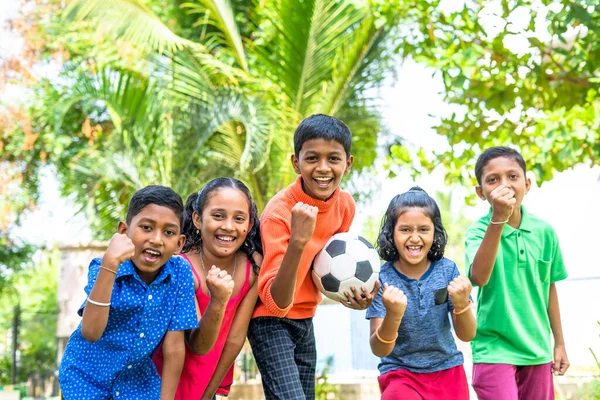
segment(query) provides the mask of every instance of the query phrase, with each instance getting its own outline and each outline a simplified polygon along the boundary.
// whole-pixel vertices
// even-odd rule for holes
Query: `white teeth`
[[[332,180],[332,178],[322,177],[315,177],[317,178],[313,178],[318,181],[325,182]]]
[[[235,240],[235,238],[234,237],[226,236],[217,236],[217,239],[224,241],[229,241],[231,242]]]
[[[159,256],[160,254],[160,252],[154,250],[148,249],[146,250],[144,251],[148,253],[150,253],[148,254]]]

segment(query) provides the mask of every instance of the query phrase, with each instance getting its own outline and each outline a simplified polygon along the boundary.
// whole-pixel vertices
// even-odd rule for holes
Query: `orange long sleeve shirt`
[[[266,206],[260,220],[264,257],[258,279],[259,301],[252,317],[267,316],[285,317],[292,319],[300,319],[313,317],[322,296],[313,282],[311,275],[311,266],[314,259],[317,254],[331,237],[336,233],[348,231],[355,215],[355,202],[349,193],[338,188],[329,200],[323,201],[312,198],[302,190],[302,179],[299,175],[295,182],[275,195]],[[293,300],[286,308],[279,308],[271,296],[271,286],[278,272],[287,249],[291,234],[291,210],[297,202],[302,202],[319,208],[315,230],[310,240],[305,247],[299,264]]]

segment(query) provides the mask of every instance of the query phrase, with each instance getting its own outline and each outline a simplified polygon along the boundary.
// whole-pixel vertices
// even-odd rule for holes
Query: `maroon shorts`
[[[415,373],[405,370],[397,370],[386,373],[378,378],[380,388],[382,395],[382,400],[395,400],[399,399],[408,400],[421,400],[425,399],[448,400],[469,400],[469,390],[463,364],[449,369],[436,372],[426,373]]]
[[[478,396],[479,400],[515,400],[519,399],[528,400],[555,400],[554,392],[552,370],[552,363],[528,366],[517,366],[506,364],[487,364],[479,363],[473,365],[473,387]]]

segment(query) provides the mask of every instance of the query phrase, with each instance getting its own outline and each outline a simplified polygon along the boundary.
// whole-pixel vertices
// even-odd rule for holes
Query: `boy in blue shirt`
[[[181,234],[183,203],[181,197],[168,187],[149,186],[136,192],[130,202],[125,222],[119,222],[118,231],[112,238],[102,259],[95,259],[90,263],[86,292],[88,296],[78,312],[84,318],[70,338],[65,350],[59,370],[60,385],[64,399],[173,399],[185,357],[184,331],[198,326],[191,269],[184,259],[176,255],[185,243],[185,236]],[[164,337],[164,364],[162,384],[150,357]]]

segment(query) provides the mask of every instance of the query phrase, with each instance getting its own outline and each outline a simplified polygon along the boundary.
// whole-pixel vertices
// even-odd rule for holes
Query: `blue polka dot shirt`
[[[64,400],[121,399],[159,399],[161,382],[151,358],[167,331],[185,330],[197,327],[198,321],[194,300],[194,283],[190,265],[182,257],[173,256],[165,264],[154,281],[149,286],[139,278],[132,262],[128,261],[120,265],[115,280],[107,326],[101,338],[92,344],[81,335],[81,323],[71,336],[64,352],[59,371],[59,380]],[[100,270],[101,259],[94,259],[90,264],[85,292],[89,296]],[[84,302],[77,313],[81,316],[86,303]]]

